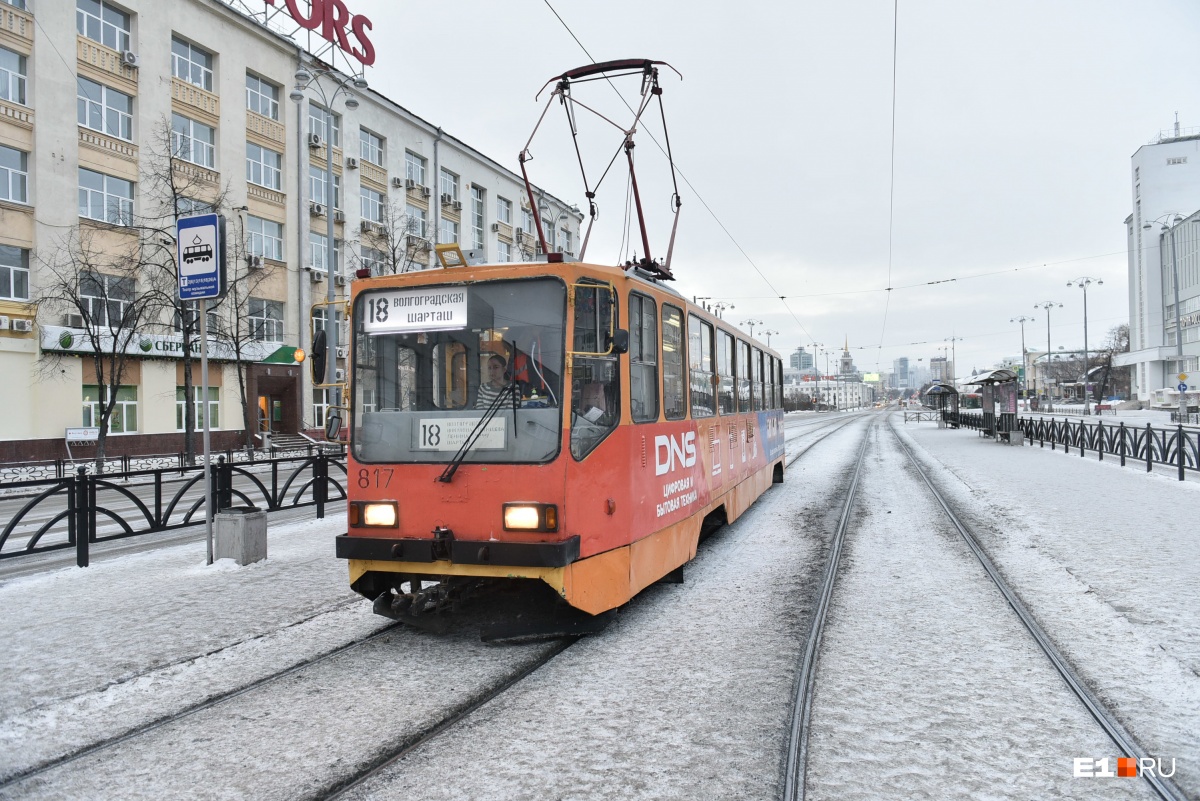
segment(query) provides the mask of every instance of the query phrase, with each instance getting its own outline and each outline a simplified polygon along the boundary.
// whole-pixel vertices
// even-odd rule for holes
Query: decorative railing
[[[285,144],[285,126],[280,122],[248,110],[246,114],[247,120],[247,130],[270,142],[277,144],[282,148]]]
[[[21,127],[28,128],[32,128],[34,123],[34,109],[4,100],[0,100],[0,117]]]
[[[373,163],[360,159],[359,163],[360,171],[360,178],[373,184],[377,187],[387,189],[388,173],[386,169]]]
[[[200,87],[176,77],[172,77],[171,84],[172,101],[184,107],[185,111],[196,113],[205,121],[215,125],[220,119],[220,101],[217,95]]]
[[[3,3],[0,7],[0,30],[10,34],[31,44],[33,43],[34,23],[33,18],[28,12]]]
[[[177,158],[173,160],[173,168],[175,172],[190,179],[215,185],[219,184],[220,177],[219,173],[201,166]]]
[[[77,35],[77,58],[80,65],[88,65],[119,81],[118,87],[130,94],[136,94],[138,73],[137,68],[125,63],[122,54],[82,35]]]
[[[1017,419],[1017,425],[1031,445],[1035,440],[1041,448],[1050,443],[1052,451],[1061,445],[1068,454],[1073,447],[1084,457],[1088,451],[1097,453],[1102,462],[1106,456],[1117,457],[1122,466],[1132,463],[1145,466],[1148,473],[1157,464],[1176,468],[1179,480],[1184,480],[1187,470],[1200,471],[1200,430],[1186,429],[1181,425],[1170,428],[1128,426],[1124,423],[1073,421],[1069,419],[1022,417]],[[984,429],[984,419],[982,413],[947,413],[947,418],[967,428]]]
[[[4,482],[5,493],[24,502],[0,530],[0,560],[74,547],[78,566],[88,566],[90,544],[200,525],[205,521],[204,466],[168,466],[121,472],[90,473],[83,465],[58,477]],[[316,517],[323,518],[326,503],[345,499],[346,464],[344,450],[331,454],[311,447],[308,454],[253,462],[231,462],[222,456],[211,467],[212,506],[217,511],[242,504],[269,511],[316,505]]]
[[[273,190],[251,183],[247,183],[247,193],[249,197],[255,198],[265,202],[280,206],[285,206],[286,202],[286,197],[284,193]]]
[[[310,163],[323,168],[327,163],[326,147],[323,142],[319,147],[309,147],[310,157]],[[334,174],[342,175],[343,157],[342,148],[334,146],[333,151],[333,159],[332,161]]]

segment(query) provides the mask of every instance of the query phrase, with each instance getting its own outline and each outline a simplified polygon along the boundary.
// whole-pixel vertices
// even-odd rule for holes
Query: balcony
[[[368,182],[372,184],[377,188],[384,190],[387,188],[388,174],[386,169],[368,161],[360,159],[359,163],[360,171],[360,179]]]
[[[247,130],[261,141],[259,143],[280,151],[285,148],[285,124],[254,112],[247,110],[246,114],[247,120]]]
[[[171,83],[171,90],[173,106],[178,106],[188,115],[214,127],[218,125],[220,116],[219,97],[215,94],[195,85],[173,77]]]
[[[110,85],[126,94],[137,95],[138,68],[125,64],[120,53],[82,35],[77,35],[77,58],[81,73],[86,75],[90,72],[95,79]]]
[[[283,207],[286,205],[286,196],[281,192],[277,191],[255,184],[247,182],[247,192],[248,196],[276,206]]]
[[[81,146],[87,147],[108,155],[113,155],[136,164],[138,160],[138,147],[134,144],[85,127],[80,126],[78,130],[79,142]]]
[[[26,46],[33,46],[34,22],[30,13],[2,3],[0,7],[0,37],[13,40],[17,43],[22,43]]]
[[[32,129],[34,122],[34,112],[31,108],[4,100],[0,100],[0,118],[8,122],[27,129]]]

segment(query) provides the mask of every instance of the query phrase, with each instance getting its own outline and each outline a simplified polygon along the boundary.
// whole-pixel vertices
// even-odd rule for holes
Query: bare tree
[[[1130,339],[1129,324],[1123,323],[1110,329],[1097,355],[1101,370],[1096,399],[1102,399],[1108,395],[1110,386],[1114,393],[1121,394],[1128,398],[1131,392],[1131,368],[1113,366],[1114,359],[1117,354],[1130,352]]]
[[[57,324],[65,314],[71,330],[63,332],[60,344],[69,349],[78,330],[88,347],[99,391],[90,422],[99,428],[95,458],[97,472],[102,472],[108,435],[130,359],[143,336],[157,323],[160,314],[159,299],[156,293],[140,291],[138,286],[141,269],[141,243],[137,232],[101,223],[76,225],[65,235],[56,248],[38,250],[37,258],[49,280],[43,282],[36,302],[44,324]],[[123,209],[110,209],[109,219],[125,222]],[[128,427],[128,421],[122,417],[122,428]]]
[[[408,213],[406,201],[396,198],[383,207],[383,221],[363,221],[360,235],[355,241],[359,246],[358,263],[362,266],[369,266],[374,274],[396,274],[428,268],[428,255],[432,247],[426,231],[428,222]]]

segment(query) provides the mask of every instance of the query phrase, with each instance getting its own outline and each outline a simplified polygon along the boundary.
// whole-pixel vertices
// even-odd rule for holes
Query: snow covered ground
[[[815,446],[747,515],[706,542],[682,585],[656,585],[628,606],[605,633],[585,640],[350,794],[354,798],[777,798],[792,683],[841,490],[869,416]],[[1145,798],[1144,781],[1072,778],[1072,757],[1116,757],[1116,752],[1064,688],[945,525],[911,518],[930,514],[887,429],[876,430],[820,664],[809,777],[812,798]],[[272,527],[268,561],[241,569],[227,562],[206,567],[203,540],[0,582],[0,675],[0,780],[360,639],[389,625],[347,588],[345,563],[333,557],[332,535],[344,529],[344,517]],[[928,423],[900,425],[938,484],[1081,675],[1153,756],[1177,759],[1176,781],[1200,798],[1200,556],[1193,524],[1200,486],[1039,448],[1012,448]],[[533,660],[546,646],[488,647],[463,634],[439,639],[400,627],[385,634],[360,657],[338,657],[271,690],[258,689],[105,751],[0,789],[0,798],[302,798],[323,792],[513,667]]]

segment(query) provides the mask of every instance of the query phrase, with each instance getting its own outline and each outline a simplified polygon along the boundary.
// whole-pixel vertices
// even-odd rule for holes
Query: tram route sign
[[[364,297],[364,329],[367,334],[397,333],[463,329],[467,324],[468,302],[468,290],[460,286],[440,286],[373,292]]]
[[[178,286],[180,300],[194,300],[215,299],[223,297],[226,291],[226,264],[224,244],[225,217],[215,214],[205,214],[178,218],[176,230]]]

